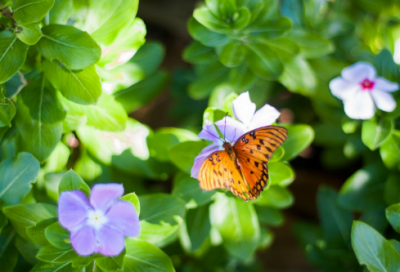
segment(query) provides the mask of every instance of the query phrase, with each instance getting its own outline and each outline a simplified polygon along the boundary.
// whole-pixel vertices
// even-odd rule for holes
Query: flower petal
[[[106,212],[110,206],[114,201],[122,196],[124,192],[124,189],[122,184],[113,183],[109,183],[107,184],[97,184],[93,186],[90,197],[90,202],[95,209],[100,209]]]
[[[383,78],[378,77],[375,81],[374,89],[377,89],[388,92],[392,92],[397,90],[399,89],[399,85],[396,83],[391,82]]]
[[[102,228],[96,231],[96,237],[99,244],[98,245],[98,250],[102,255],[107,256],[116,256],[120,254],[123,250],[125,246],[125,240],[124,236],[122,232],[116,229],[108,227],[109,226],[103,226]]]
[[[215,143],[216,143],[220,140],[219,135],[216,128],[215,128],[214,124],[207,120],[206,119],[205,125],[204,123],[203,130],[199,133],[198,137],[202,139],[213,141]]]
[[[359,84],[348,81],[341,77],[339,77],[330,81],[329,86],[333,95],[337,97],[342,100],[345,100],[353,96],[355,92],[361,88]]]
[[[202,164],[207,157],[208,156],[212,153],[218,150],[223,150],[223,149],[222,145],[213,144],[204,148],[199,155],[195,157],[193,166],[191,170],[191,177],[196,178],[197,178],[199,170],[200,170]]]
[[[239,137],[243,135],[245,129],[243,124],[236,120],[228,116],[226,116],[221,120],[217,121],[216,124],[218,128],[224,135],[226,140],[232,143],[234,143]]]
[[[381,90],[376,89],[371,92],[371,95],[377,107],[378,108],[384,111],[389,112],[393,111],[396,107],[396,103],[391,94]]]
[[[88,213],[92,208],[86,196],[83,192],[77,190],[75,191],[66,191],[62,192],[59,198],[58,209],[58,216],[60,224],[66,229],[70,230],[80,225],[83,221],[87,219]]]
[[[97,252],[95,233],[94,228],[88,225],[85,225],[71,233],[71,242],[72,246],[77,253],[82,256],[87,256]]]
[[[256,111],[250,123],[249,129],[246,129],[245,133],[246,132],[253,129],[259,128],[264,126],[268,126],[274,123],[280,115],[280,112],[275,108],[267,104],[263,106],[263,107]]]
[[[255,103],[252,103],[248,92],[245,92],[241,94],[232,102],[233,110],[235,117],[245,124],[249,124],[253,116],[256,109],[256,107]]]
[[[106,215],[108,221],[107,226],[121,231],[124,236],[134,237],[139,235],[140,231],[140,225],[139,218],[134,207],[132,203],[125,201],[117,201],[109,210]]]
[[[348,81],[355,83],[361,83],[363,80],[368,79],[372,81],[374,81],[376,76],[376,71],[374,67],[370,64],[365,62],[358,62],[342,70],[342,74],[341,72],[342,77]]]
[[[366,91],[360,91],[362,90],[355,92],[355,94],[350,98],[344,101],[345,109],[346,114],[351,118],[356,119],[367,119],[372,118],[375,112],[375,107],[372,99],[370,95],[370,92]]]

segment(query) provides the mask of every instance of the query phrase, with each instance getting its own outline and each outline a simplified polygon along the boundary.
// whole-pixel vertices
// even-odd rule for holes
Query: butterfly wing
[[[236,142],[233,147],[235,154],[236,152],[237,159],[245,180],[249,186],[252,195],[257,197],[267,184],[268,176],[268,170],[267,163],[270,159],[273,153],[285,140],[288,133],[286,128],[275,126],[268,126],[266,127],[262,127],[251,131],[241,136]]]
[[[207,157],[203,163],[199,171],[198,175],[198,179],[200,182],[200,187],[205,190],[211,190],[219,188],[226,188],[230,190],[233,194],[245,200],[255,199],[247,187],[239,168],[236,164],[229,156],[226,151],[216,151]]]

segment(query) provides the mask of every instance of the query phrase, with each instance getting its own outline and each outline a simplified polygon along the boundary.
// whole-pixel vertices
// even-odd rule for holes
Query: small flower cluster
[[[195,158],[193,166],[191,170],[191,176],[196,179],[201,166],[205,158],[215,151],[224,150],[223,145],[224,141],[234,144],[238,138],[248,131],[261,127],[271,125],[276,121],[280,114],[278,110],[267,104],[258,110],[256,112],[256,106],[250,99],[249,92],[244,92],[235,99],[232,104],[234,115],[239,120],[227,116],[215,123],[216,127],[210,121],[206,121],[201,132],[198,134],[199,138],[212,141],[213,143],[202,150],[200,154]],[[221,141],[219,134],[216,128],[217,127],[224,137],[223,141]]]
[[[359,62],[342,70],[341,76],[332,80],[329,85],[333,95],[343,100],[345,113],[351,118],[356,119],[368,119],[374,116],[376,109],[376,107],[383,111],[390,112],[396,108],[396,103],[390,93],[399,89],[399,85],[386,80],[386,79],[376,76],[376,70],[370,63]]]

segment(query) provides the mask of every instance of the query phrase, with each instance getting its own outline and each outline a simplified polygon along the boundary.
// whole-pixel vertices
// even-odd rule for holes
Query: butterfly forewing
[[[267,163],[270,159],[273,153],[285,140],[287,136],[287,129],[279,126],[270,126],[266,127],[262,127],[251,131],[241,136],[236,142],[233,147],[235,153],[244,178],[249,186],[251,194],[255,197],[257,197],[267,184],[268,176],[268,170]]]
[[[233,194],[245,200],[251,199],[255,199],[248,189],[245,183],[238,167],[230,158],[226,151],[216,151],[206,158],[201,167],[199,171],[198,178],[200,182],[200,187],[205,190],[211,190],[219,188],[225,188],[230,189]]]

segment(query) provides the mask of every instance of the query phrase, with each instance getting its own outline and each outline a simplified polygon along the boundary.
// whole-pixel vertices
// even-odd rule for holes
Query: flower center
[[[97,229],[101,228],[103,224],[104,224],[108,221],[107,218],[103,212],[104,211],[98,210],[91,210],[89,211],[88,212],[88,224],[92,226]]]
[[[368,80],[370,79],[364,79],[360,84],[362,88],[363,91],[371,91],[373,88],[375,84],[375,82],[373,81]]]

